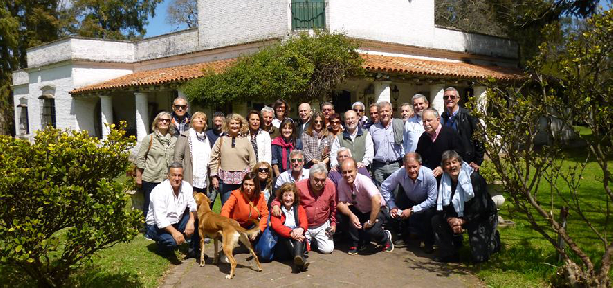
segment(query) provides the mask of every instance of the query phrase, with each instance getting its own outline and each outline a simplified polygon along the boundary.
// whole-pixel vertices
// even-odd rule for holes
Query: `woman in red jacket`
[[[300,204],[298,189],[294,183],[285,183],[277,191],[277,199],[280,200],[282,213],[279,217],[271,216],[271,225],[274,231],[279,235],[279,239],[275,249],[275,258],[281,261],[293,258],[296,272],[306,271],[309,264],[307,263],[304,255],[308,245],[306,240],[305,233],[307,230],[307,221],[306,210]]]

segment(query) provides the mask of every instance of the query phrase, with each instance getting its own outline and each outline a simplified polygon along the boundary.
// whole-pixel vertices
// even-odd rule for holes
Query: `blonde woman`
[[[274,195],[272,195],[273,170],[271,165],[267,162],[258,162],[254,167],[252,171],[257,172],[259,183],[260,181],[260,186],[262,194],[264,194],[265,200],[269,203],[274,199]]]
[[[206,135],[207,121],[207,115],[202,112],[195,112],[189,122],[191,127],[184,133],[179,136],[177,140],[174,156],[174,161],[178,162],[183,164],[184,172],[184,180],[193,186],[194,192],[205,193],[207,185],[208,165],[210,161],[211,151],[211,146]]]
[[[144,137],[140,144],[136,160],[136,164],[138,168],[136,172],[136,185],[141,186],[144,196],[143,210],[145,217],[147,216],[150,202],[150,194],[154,187],[166,179],[168,168],[173,161],[175,146],[177,138],[173,136],[175,130],[171,123],[172,116],[169,112],[162,111],[154,118],[151,129],[152,133]]]
[[[219,137],[213,147],[209,168],[213,187],[219,189],[221,196],[222,206],[230,196],[232,191],[240,188],[244,175],[249,172],[256,163],[256,157],[248,135],[248,125],[245,119],[239,114],[231,114],[227,116],[224,128],[224,136]]]

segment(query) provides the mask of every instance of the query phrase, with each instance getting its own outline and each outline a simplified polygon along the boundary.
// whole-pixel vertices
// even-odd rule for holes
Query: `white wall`
[[[88,39],[72,38],[54,42],[44,45],[29,49],[27,52],[27,58],[28,68],[39,67],[67,60],[78,60],[85,59],[94,61],[128,63],[134,62],[134,45],[132,42],[120,41],[112,41],[93,39]]]
[[[77,64],[74,64],[72,69],[74,89],[85,86],[102,82],[111,79],[117,78],[129,74],[134,73],[131,67],[110,66],[106,66],[102,64],[90,63],[81,63]]]
[[[154,59],[171,55],[178,55],[192,52],[197,50],[199,41],[198,38],[198,29],[191,29],[147,39],[145,39],[136,43],[135,52],[135,58],[139,61]]]

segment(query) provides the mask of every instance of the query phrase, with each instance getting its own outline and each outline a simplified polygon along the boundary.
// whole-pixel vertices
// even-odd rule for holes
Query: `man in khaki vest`
[[[352,110],[348,110],[345,114],[345,131],[336,137],[332,145],[330,156],[332,170],[335,170],[339,163],[337,163],[337,152],[340,147],[345,147],[349,149],[353,158],[357,163],[358,168],[369,166],[372,161],[374,153],[373,142],[369,132],[358,126],[358,114]]]

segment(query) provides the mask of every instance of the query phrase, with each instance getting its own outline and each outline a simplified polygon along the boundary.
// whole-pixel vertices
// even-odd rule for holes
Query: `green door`
[[[292,0],[291,4],[292,16],[292,30],[311,29],[325,29],[325,0]]]

